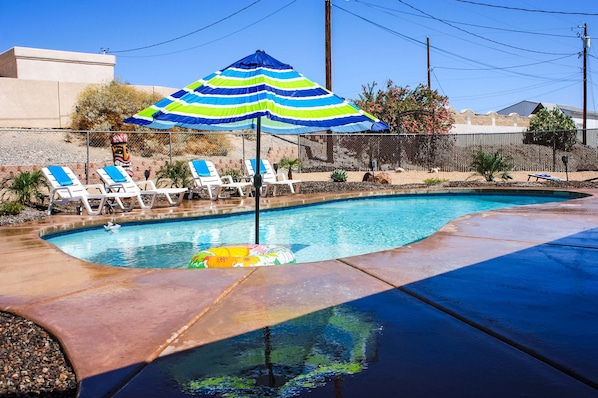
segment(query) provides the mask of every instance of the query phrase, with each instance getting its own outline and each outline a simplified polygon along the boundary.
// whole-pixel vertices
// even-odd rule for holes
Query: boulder
[[[366,172],[363,177],[362,182],[372,182],[380,184],[392,184],[392,179],[390,175],[388,173],[384,172],[379,172],[375,173],[371,172]]]

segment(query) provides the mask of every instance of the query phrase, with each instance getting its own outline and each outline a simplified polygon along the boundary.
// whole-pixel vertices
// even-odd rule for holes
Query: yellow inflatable
[[[275,245],[268,245],[252,244],[254,245],[234,246],[228,246],[206,249],[195,254],[192,258],[189,264],[188,268],[219,268],[242,267],[251,267],[290,264],[295,263],[296,259],[294,255],[288,248]]]

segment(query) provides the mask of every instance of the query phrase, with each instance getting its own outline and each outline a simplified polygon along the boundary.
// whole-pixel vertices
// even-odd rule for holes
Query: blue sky
[[[333,91],[344,98],[357,99],[365,84],[376,82],[382,87],[389,78],[397,85],[413,87],[427,83],[427,61],[426,38],[430,39],[431,86],[447,97],[455,110],[471,109],[477,113],[496,111],[523,100],[540,101],[582,107],[583,95],[581,26],[587,23],[588,35],[598,31],[598,2],[591,0],[470,0],[332,0],[332,69]],[[226,0],[214,1],[94,0],[16,1],[0,0],[0,53],[16,46],[94,53],[101,53],[103,49],[116,56],[115,76],[130,84],[182,87],[260,49],[324,86],[325,79],[324,0]],[[588,111],[598,110],[594,93],[598,83],[598,75],[593,68],[597,60],[597,43],[588,50],[587,65]]]

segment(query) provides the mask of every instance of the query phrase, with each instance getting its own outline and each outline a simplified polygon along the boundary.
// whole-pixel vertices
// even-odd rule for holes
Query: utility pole
[[[331,55],[331,0],[325,0],[325,50],[326,72],[326,89],[332,91],[332,78]]]
[[[590,38],[587,34],[587,24],[584,23],[583,28],[584,29],[583,34],[582,40],[583,44],[583,108],[582,131],[582,144],[585,145],[587,144],[587,50],[590,46]]]
[[[430,52],[430,44],[429,37],[426,38],[427,46],[427,76],[428,90],[431,90],[431,75],[430,77],[431,71]]]
[[[326,75],[326,89],[332,92],[332,82],[331,49],[331,0],[325,0],[325,53]],[[334,141],[332,136],[328,136],[326,140],[326,152],[327,162],[334,163]]]

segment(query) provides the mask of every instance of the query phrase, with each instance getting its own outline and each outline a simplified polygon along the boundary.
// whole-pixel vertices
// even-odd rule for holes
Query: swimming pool
[[[289,247],[295,254],[298,262],[319,261],[381,251],[409,244],[431,235],[450,220],[471,213],[515,206],[568,200],[570,196],[498,194],[439,194],[435,195],[405,195],[341,200],[312,205],[264,211],[260,213],[260,243],[275,244]],[[143,268],[186,268],[192,256],[198,251],[211,247],[252,243],[254,239],[254,213],[156,222],[126,223],[115,233],[108,232],[101,226],[93,229],[79,230],[43,237],[70,255],[92,262],[113,266]]]

